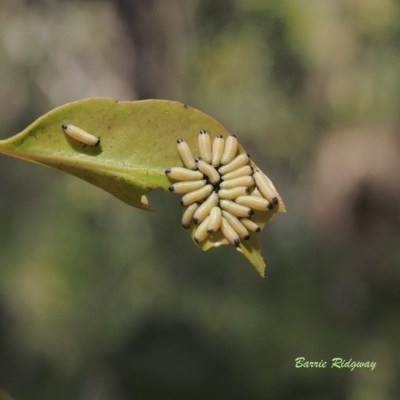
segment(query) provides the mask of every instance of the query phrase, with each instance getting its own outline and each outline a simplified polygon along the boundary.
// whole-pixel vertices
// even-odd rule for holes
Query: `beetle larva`
[[[93,135],[87,132],[82,129],[70,124],[63,124],[62,127],[65,133],[74,139],[86,145],[97,147],[100,143],[100,138]]]

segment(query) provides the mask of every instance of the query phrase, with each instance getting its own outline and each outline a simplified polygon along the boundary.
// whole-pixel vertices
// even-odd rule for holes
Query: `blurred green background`
[[[180,226],[181,208],[177,196],[154,192],[148,197],[160,210],[150,214],[129,207],[103,191],[57,171],[1,155],[0,164],[0,386],[17,400],[236,399],[304,399],[389,400],[400,399],[400,139],[400,4],[399,0],[106,0],[100,1],[0,0],[0,139],[13,135],[56,106],[87,97],[105,96],[123,100],[158,98],[182,101],[207,113],[227,126],[272,180],[286,203],[288,214],[279,214],[259,236],[268,267],[265,280],[260,278],[243,256],[227,246],[202,253]],[[375,369],[330,369],[330,360],[335,357],[378,363]],[[296,369],[294,359],[301,356],[311,361],[328,360],[327,369]]]

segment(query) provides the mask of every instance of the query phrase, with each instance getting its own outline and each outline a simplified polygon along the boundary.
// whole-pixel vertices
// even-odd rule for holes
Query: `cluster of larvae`
[[[250,239],[250,232],[259,232],[262,228],[251,219],[255,212],[277,211],[273,207],[279,207],[279,196],[271,181],[258,169],[254,170],[250,164],[250,156],[245,153],[238,154],[239,147],[236,135],[231,135],[225,140],[222,135],[217,135],[212,143],[209,135],[205,130],[201,130],[198,139],[200,156],[195,160],[187,143],[181,139],[177,140],[177,149],[184,167],[173,167],[166,170],[165,174],[170,178],[179,181],[168,187],[171,192],[183,195],[181,203],[184,207],[182,222],[183,228],[189,228],[192,223],[197,225],[194,237],[195,242],[199,243],[220,230],[229,243],[237,247],[242,241]]]

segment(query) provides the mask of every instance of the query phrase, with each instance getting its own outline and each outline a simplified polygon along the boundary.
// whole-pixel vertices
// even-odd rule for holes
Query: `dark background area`
[[[154,98],[177,100],[204,111],[224,124],[237,138],[276,185],[289,211],[276,217],[259,236],[267,266],[266,279],[261,279],[244,257],[227,246],[202,253],[180,226],[181,210],[178,198],[162,191],[148,196],[160,212],[146,213],[123,204],[109,194],[78,179],[44,167],[0,156],[0,386],[17,400],[198,399],[394,400],[400,398],[400,156],[399,133],[400,83],[400,3],[395,0],[270,0],[152,0],[54,1],[2,0],[0,7],[0,139],[8,138],[54,107],[83,98],[98,96],[127,100]],[[375,369],[332,369],[330,361],[333,357],[378,363]],[[328,360],[327,369],[294,368],[297,356],[312,361]]]

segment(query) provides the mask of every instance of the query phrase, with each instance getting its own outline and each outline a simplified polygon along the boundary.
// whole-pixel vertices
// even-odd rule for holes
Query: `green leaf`
[[[105,190],[129,205],[149,211],[156,210],[147,202],[146,193],[157,188],[167,190],[172,181],[163,172],[169,167],[182,165],[176,149],[176,140],[180,138],[187,142],[194,154],[198,154],[198,132],[203,128],[213,136],[220,134],[226,137],[230,134],[220,123],[200,111],[178,102],[162,100],[149,100],[133,102],[120,102],[107,98],[91,98],[68,104],[54,109],[37,120],[20,133],[8,139],[0,141],[0,153],[37,163],[69,173]],[[252,235],[251,240],[237,248],[254,266],[262,276],[265,266],[256,236]],[[102,139],[98,147],[86,146],[65,134],[62,128],[62,124],[72,124]],[[226,240],[217,235],[217,239],[212,237],[200,245],[203,250],[228,244]],[[285,211],[282,203],[280,211]],[[242,147],[239,152],[245,152]],[[194,234],[191,228],[192,238]]]

